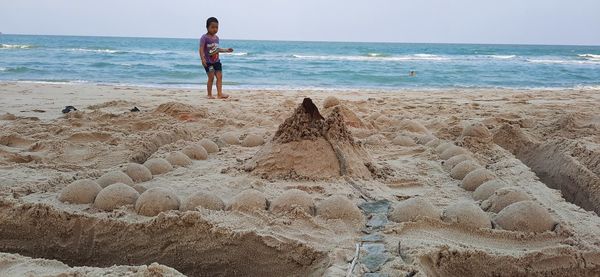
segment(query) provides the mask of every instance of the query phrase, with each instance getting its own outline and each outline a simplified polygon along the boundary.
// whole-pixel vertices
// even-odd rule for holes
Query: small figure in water
[[[416,75],[416,71],[412,71],[412,69],[409,73],[410,78],[411,77],[415,77]]]

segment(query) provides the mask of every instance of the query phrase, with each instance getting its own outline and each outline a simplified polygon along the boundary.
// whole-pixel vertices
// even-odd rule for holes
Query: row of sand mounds
[[[369,165],[373,165],[371,159],[367,152],[355,141],[347,127],[340,106],[333,107],[327,118],[323,117],[310,98],[305,98],[302,104],[297,107],[293,114],[282,123],[271,140],[257,152],[253,158],[246,162],[244,168],[253,173],[268,178],[324,179],[346,176],[369,179],[373,177]]]

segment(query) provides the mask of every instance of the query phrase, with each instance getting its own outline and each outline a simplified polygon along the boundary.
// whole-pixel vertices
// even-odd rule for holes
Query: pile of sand
[[[219,152],[219,147],[216,143],[211,140],[207,139],[201,139],[199,143],[207,152],[208,153],[214,153]]]
[[[239,134],[235,132],[226,132],[221,135],[220,138],[222,141],[230,145],[240,145]]]
[[[464,201],[460,201],[447,207],[444,211],[442,215],[442,219],[446,222],[456,223],[471,227],[478,228],[492,228],[491,220],[485,212],[478,206],[470,202]]]
[[[371,178],[371,173],[366,164],[371,162],[369,155],[361,146],[357,144],[347,128],[338,106],[334,107],[327,119],[323,118],[310,98],[305,98],[302,104],[298,106],[294,113],[281,124],[272,139],[250,160],[245,164],[245,169],[267,178],[286,178],[321,179],[344,176],[350,176],[362,178]]]
[[[481,205],[484,210],[496,213],[500,212],[503,209],[511,204],[522,201],[530,200],[529,196],[522,190],[516,187],[509,187],[505,188],[501,188],[495,191],[487,200],[483,201]]]
[[[245,147],[254,147],[259,146],[264,144],[264,140],[263,137],[255,134],[249,134],[243,139],[242,144]]]
[[[393,144],[396,145],[408,147],[412,146],[416,146],[416,144],[414,140],[410,137],[402,135],[397,135],[392,141]]]
[[[472,160],[472,158],[470,155],[466,154],[461,154],[452,157],[449,159],[443,162],[443,166],[446,170],[450,171],[458,164],[464,161],[468,160]]]
[[[170,115],[176,117],[184,119],[188,116],[191,117],[195,117],[204,118],[208,116],[207,110],[205,109],[196,108],[190,105],[178,102],[168,102],[158,106],[155,110],[156,113],[162,113]]]
[[[126,174],[121,171],[111,171],[102,175],[97,181],[98,184],[103,188],[116,183],[121,183],[129,185],[133,185],[134,181]]]
[[[460,180],[464,179],[465,176],[471,172],[477,169],[481,168],[481,166],[476,162],[472,160],[466,160],[462,162],[461,162],[452,168],[450,174],[452,178]]]
[[[292,189],[284,192],[283,194],[276,198],[271,202],[270,209],[275,212],[292,212],[295,210],[300,210],[310,215],[314,215],[315,211],[315,205],[313,200],[311,196],[306,192],[301,190],[296,189]]]
[[[333,96],[329,96],[325,98],[323,102],[323,108],[326,109],[331,107],[336,106],[340,104],[340,100],[337,98]]]
[[[135,189],[128,185],[120,183],[116,183],[108,186],[100,191],[96,197],[94,203],[94,207],[102,210],[111,211],[122,206],[127,205],[134,205],[139,196],[139,194]]]
[[[175,210],[179,209],[180,203],[179,199],[171,190],[163,188],[151,188],[142,193],[137,200],[135,204],[135,209],[138,214],[146,216],[155,216],[162,212],[170,210]]]
[[[389,214],[389,219],[395,222],[401,223],[403,222],[414,221],[421,217],[427,217],[436,219],[440,219],[440,210],[434,206],[428,201],[421,197],[415,197],[400,202],[394,206],[392,210]]]
[[[265,195],[261,192],[257,190],[252,189],[248,189],[241,192],[234,197],[231,202],[229,208],[230,210],[239,211],[247,211],[262,210],[266,210],[268,206],[268,201]]]
[[[472,195],[475,200],[482,201],[487,199],[492,195],[498,190],[502,188],[508,187],[507,183],[500,179],[493,179],[488,181],[487,181],[482,184],[478,187],[475,190]]]
[[[199,160],[204,160],[208,159],[208,153],[201,144],[191,144],[186,146],[181,150],[184,154],[186,154],[190,159]]]
[[[173,168],[171,164],[165,159],[161,158],[154,158],[147,160],[144,164],[144,166],[148,168],[152,174],[153,175],[158,175],[166,173],[173,170]]]
[[[151,171],[146,167],[140,164],[134,163],[128,163],[125,169],[125,173],[136,183],[145,182],[151,180],[153,177]]]
[[[463,154],[468,154],[468,151],[463,148],[458,146],[453,145],[449,147],[440,154],[440,158],[444,160],[447,160],[455,156]]]
[[[211,193],[205,192],[197,192],[186,199],[181,205],[180,210],[185,211],[195,210],[196,208],[201,207],[205,209],[212,210],[225,210],[225,205],[222,199],[215,195]]]
[[[519,201],[508,206],[501,211],[494,217],[494,221],[503,229],[507,230],[529,232],[541,232],[553,230],[556,222],[547,210],[535,202],[533,201]]]
[[[495,178],[495,175],[490,171],[484,168],[479,168],[477,169],[472,171],[465,176],[462,181],[462,188],[469,191],[473,191],[477,189],[480,185],[487,181],[491,180]]]
[[[192,164],[192,160],[186,155],[182,152],[180,151],[176,151],[168,154],[165,159],[173,166],[179,166],[183,167],[188,166]]]
[[[317,208],[317,215],[322,217],[326,219],[337,219],[356,222],[361,221],[363,217],[361,212],[356,205],[347,198],[343,196],[337,195],[328,197],[320,202]]]
[[[325,109],[323,114],[324,114],[326,118],[334,109],[334,106],[341,114],[347,126],[355,128],[367,129],[371,129],[373,127],[368,125],[359,117],[359,116],[347,107],[344,105],[336,105]]]
[[[449,142],[440,142],[436,147],[434,150],[435,153],[439,155],[440,154],[447,150],[449,148],[456,145],[453,144],[455,143]]]
[[[491,137],[491,134],[489,130],[484,124],[480,122],[475,122],[477,123],[470,124],[466,126],[463,130],[462,135],[464,136],[480,138],[486,138]]]
[[[58,197],[59,201],[64,202],[75,204],[88,204],[93,203],[95,198],[102,189],[100,185],[94,181],[89,179],[84,179],[82,180],[78,180],[73,182],[63,189]]]

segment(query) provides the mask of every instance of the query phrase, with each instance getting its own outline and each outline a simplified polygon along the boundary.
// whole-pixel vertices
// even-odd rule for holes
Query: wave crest
[[[34,45],[30,45],[8,44],[0,44],[0,49],[28,49],[35,48],[35,46]]]

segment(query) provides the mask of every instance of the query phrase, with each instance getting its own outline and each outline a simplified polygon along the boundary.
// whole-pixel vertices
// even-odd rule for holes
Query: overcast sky
[[[166,37],[198,38],[205,30],[205,19],[210,16],[215,16],[221,21],[219,36],[226,39],[358,41],[465,43],[577,44],[600,45],[600,0],[387,0],[231,0],[0,0],[0,33],[36,34]]]

